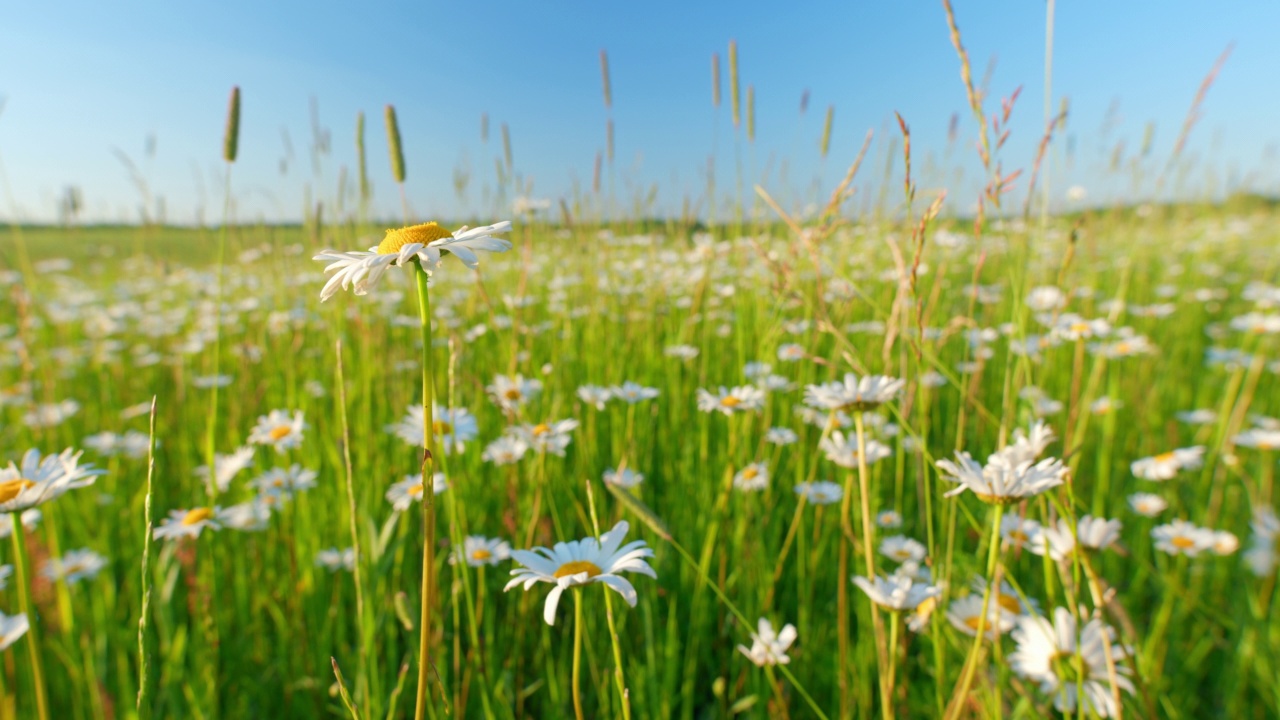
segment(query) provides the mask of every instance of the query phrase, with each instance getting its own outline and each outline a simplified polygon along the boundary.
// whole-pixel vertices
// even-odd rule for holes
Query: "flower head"
[[[1022,498],[1035,495],[1062,484],[1067,471],[1066,467],[1058,459],[1048,459],[1033,464],[1032,460],[1015,461],[1016,457],[1001,452],[990,456],[986,466],[978,465],[967,452],[958,452],[955,463],[948,460],[939,460],[937,465],[944,473],[943,478],[961,484],[957,488],[945,494],[949,497],[970,490],[985,502],[996,504],[1009,504]]]
[[[847,373],[843,380],[807,386],[805,390],[805,402],[812,407],[828,410],[847,410],[864,411],[873,409],[894,398],[905,384],[903,380],[881,375],[870,375],[859,378],[855,373]]]
[[[10,463],[9,467],[0,469],[0,513],[11,513],[20,512],[57,498],[69,490],[83,487],[93,484],[97,476],[106,472],[88,464],[80,465],[79,460],[81,453],[68,449],[57,455],[42,456],[37,450],[32,449],[22,456],[20,463]]]
[[[1117,686],[1127,692],[1134,693],[1134,687],[1129,679],[1132,670],[1123,662],[1129,654],[1123,646],[1113,643],[1114,631],[1098,619],[1090,620],[1080,632],[1074,618],[1067,608],[1055,608],[1053,621],[1034,615],[1021,617],[1012,635],[1018,647],[1009,657],[1010,666],[1019,676],[1039,683],[1041,692],[1052,697],[1055,708],[1064,713],[1074,713],[1079,701],[1078,688],[1083,689],[1085,707],[1101,717],[1113,717],[1118,711],[1111,693],[1107,661],[1107,644],[1115,665]]]
[[[797,630],[792,624],[785,625],[780,632],[775,630],[769,620],[765,618],[759,618],[757,630],[751,634],[752,644],[750,648],[740,644],[736,648],[756,665],[760,667],[779,664],[788,664],[790,660],[786,653],[797,637]]]
[[[259,417],[257,423],[249,435],[248,442],[252,444],[269,445],[281,452],[301,445],[305,428],[302,411],[295,411],[291,418],[286,410],[273,410],[267,415]]]

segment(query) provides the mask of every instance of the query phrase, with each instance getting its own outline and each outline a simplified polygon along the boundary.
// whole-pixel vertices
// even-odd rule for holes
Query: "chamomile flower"
[[[1202,445],[1174,450],[1154,456],[1140,459],[1131,463],[1131,470],[1135,477],[1146,480],[1155,481],[1163,481],[1171,479],[1183,470],[1195,469],[1202,466],[1205,449]]]
[[[645,559],[653,556],[653,552],[642,539],[622,545],[630,525],[621,520],[609,531],[597,538],[592,538],[558,543],[551,549],[540,547],[530,550],[512,550],[512,558],[523,566],[512,571],[513,578],[503,590],[508,591],[521,584],[527,592],[535,583],[544,582],[554,585],[547,597],[544,609],[544,619],[548,625],[554,625],[556,610],[561,596],[567,588],[598,582],[617,592],[633,608],[638,598],[634,586],[619,573],[634,572],[656,578],[656,574]]]
[[[970,490],[985,502],[993,504],[1007,504],[1035,495],[1062,484],[1068,469],[1058,459],[1049,459],[1034,463],[1030,460],[1015,463],[1007,455],[999,453],[990,456],[985,466],[978,464],[965,452],[958,452],[955,463],[944,459],[937,462],[938,468],[944,472],[943,479],[959,483],[959,487],[944,494],[948,497]]]
[[[797,344],[787,343],[779,346],[777,350],[777,357],[780,361],[787,362],[794,362],[802,360],[809,355],[803,346]]]
[[[1189,411],[1181,411],[1176,413],[1175,416],[1180,422],[1192,425],[1207,425],[1216,422],[1217,418],[1217,412],[1211,409],[1196,409]]]
[[[742,491],[760,491],[767,488],[770,480],[770,473],[766,464],[757,462],[748,464],[735,474],[733,480],[734,487]]]
[[[456,408],[446,409],[433,404],[432,412],[434,433],[439,448],[447,455],[465,452],[465,443],[478,437],[478,422],[467,408]],[[410,405],[406,415],[400,422],[386,426],[386,430],[414,447],[423,447],[424,437],[424,417],[422,405]]]
[[[41,571],[42,575],[54,581],[64,581],[69,585],[77,582],[82,579],[93,579],[108,563],[107,559],[91,549],[83,548],[66,552],[61,558],[50,558],[44,565]]]
[[[1034,520],[1011,514],[1002,517],[1000,530],[1002,538],[1006,546],[1017,548],[1032,546],[1037,543],[1042,531],[1041,525]]]
[[[603,480],[606,484],[625,489],[629,489],[639,486],[644,480],[644,475],[630,468],[623,467],[616,469],[610,468],[605,470],[603,474]]]
[[[517,412],[532,399],[536,397],[541,393],[543,386],[541,381],[534,378],[526,378],[522,375],[518,374],[512,376],[496,375],[493,384],[486,386],[486,391],[495,403],[504,411],[510,413]]]
[[[578,397],[585,403],[594,407],[598,410],[604,410],[608,401],[613,397],[610,389],[604,387],[592,385],[582,385],[577,390]]]
[[[1234,554],[1239,548],[1240,543],[1236,535],[1228,531],[1223,530],[1213,531],[1213,536],[1211,548],[1216,555],[1223,556]]]
[[[1104,550],[1118,541],[1122,523],[1117,519],[1096,518],[1089,515],[1079,517],[1074,534],[1067,519],[1061,517],[1055,526],[1043,526],[1041,534],[1031,543],[1030,552],[1042,556],[1047,553],[1055,560],[1062,560],[1069,556],[1078,546],[1090,550]]]
[[[858,444],[856,435],[852,434],[846,435],[839,431],[834,431],[820,442],[819,447],[825,454],[826,458],[840,467],[851,468],[858,467],[860,450]],[[893,452],[888,446],[873,439],[867,439],[865,443],[865,462],[869,465],[889,457]]]
[[[811,504],[820,505],[826,505],[840,502],[843,497],[843,489],[839,484],[829,481],[802,482],[794,487],[795,492]]]
[[[897,572],[886,577],[878,575],[873,581],[863,576],[855,576],[852,581],[877,605],[889,611],[911,611],[926,600],[940,595],[941,589],[926,582],[919,582],[907,572]]]
[[[268,527],[273,509],[281,503],[282,495],[268,493],[260,495],[252,500],[236,504],[222,509],[218,514],[218,520],[223,527],[244,532],[255,532],[264,530]]]
[[[356,562],[356,556],[353,548],[348,548],[341,550],[334,548],[329,548],[318,551],[315,561],[316,566],[325,568],[331,573],[343,570],[350,572],[354,570]]]
[[[278,453],[301,445],[305,428],[302,411],[295,411],[291,417],[286,410],[272,410],[268,415],[260,416],[248,439],[249,444],[268,445],[274,447]]]
[[[643,401],[657,398],[660,394],[658,389],[643,386],[631,381],[626,381],[622,385],[610,387],[608,391],[611,397],[620,400],[629,404],[634,404]]]
[[[401,512],[408,510],[412,503],[421,501],[423,496],[423,474],[405,475],[403,480],[395,483],[387,490],[384,496],[392,504],[394,511]],[[448,484],[444,473],[438,472],[433,474],[433,494],[438,495],[448,490]]]
[[[902,535],[897,535],[884,538],[879,547],[880,554],[896,562],[914,562],[919,563],[923,561],[926,555],[926,549],[923,544],[916,540]]]
[[[269,495],[274,495],[283,499],[287,499],[297,492],[307,490],[315,487],[317,474],[314,470],[304,469],[301,465],[294,463],[288,468],[274,468],[267,471],[249,483],[262,494]]]
[[[251,465],[255,454],[253,446],[244,446],[226,455],[215,453],[216,485],[219,492],[225,492],[236,475]],[[195,475],[203,481],[208,482],[209,471],[207,465],[200,465],[195,470]]]
[[[765,392],[757,387],[749,386],[739,386],[728,390],[722,385],[715,393],[701,388],[697,390],[697,408],[704,412],[713,412],[717,411],[727,415],[743,412],[759,410],[764,406]]]
[[[1213,531],[1195,525],[1181,519],[1176,519],[1171,522],[1152,529],[1151,534],[1156,549],[1171,555],[1184,555],[1194,558],[1203,551],[1213,548],[1215,539]]]
[[[28,632],[29,628],[29,621],[25,612],[10,616],[0,611],[0,652],[4,651]]]
[[[93,485],[96,477],[106,472],[88,464],[80,465],[79,460],[81,453],[68,449],[57,455],[42,456],[37,450],[32,449],[25,453],[19,463],[12,463],[6,468],[0,469],[0,513],[10,513],[21,512],[59,497],[69,490]]]
[[[547,421],[536,425],[524,424],[515,426],[510,429],[511,434],[521,439],[531,448],[537,451],[552,454],[563,457],[566,449],[572,440],[571,432],[577,428],[579,424],[575,418],[558,421]]]
[[[1111,693],[1106,650],[1104,644],[1110,645],[1110,653],[1115,665],[1117,686],[1130,694],[1135,690],[1129,678],[1132,671],[1124,662],[1129,654],[1123,646],[1113,643],[1114,631],[1097,619],[1090,620],[1080,632],[1074,618],[1067,608],[1055,608],[1053,621],[1034,615],[1020,618],[1012,634],[1018,648],[1009,657],[1009,665],[1018,676],[1039,683],[1040,691],[1052,698],[1056,709],[1064,713],[1074,713],[1079,701],[1078,686],[1083,689],[1085,708],[1101,717],[1113,717],[1118,711]]]
[[[881,375],[872,375],[861,377],[853,373],[847,373],[842,381],[836,381],[815,385],[807,385],[805,391],[805,402],[812,407],[828,410],[847,410],[864,411],[873,409],[894,399],[905,384],[903,380]]]
[[[465,537],[463,548],[450,559],[455,563],[458,555],[465,559],[468,565],[475,567],[487,565],[496,565],[511,558],[511,548],[507,541],[496,538],[489,538],[474,535]]]
[[[789,428],[783,427],[770,427],[765,434],[765,441],[776,446],[783,446],[792,444],[798,441],[798,436],[794,431]]]
[[[464,227],[451,233],[434,222],[426,223],[388,231],[380,244],[365,251],[345,252],[326,250],[312,259],[329,262],[324,273],[332,275],[321,291],[321,301],[326,301],[340,289],[350,289],[357,295],[363,295],[376,285],[389,267],[406,267],[415,262],[428,272],[436,270],[444,252],[452,254],[473,270],[479,262],[475,251],[500,252],[510,249],[511,242],[493,236],[511,231],[511,222],[504,221],[496,224],[471,229]]]
[[[1261,450],[1280,450],[1280,430],[1259,428],[1255,427],[1244,431],[1232,437],[1232,442],[1236,445]]]
[[[757,630],[751,634],[753,644],[749,648],[740,644],[736,648],[755,664],[760,667],[790,663],[790,658],[786,653],[797,638],[798,633],[794,625],[788,624],[777,632],[767,618],[759,618]]]
[[[497,465],[505,465],[517,463],[530,450],[530,445],[522,438],[510,435],[505,435],[492,442],[486,447],[481,456],[484,461],[491,462]]]
[[[885,510],[878,513],[876,517],[876,525],[883,529],[893,529],[900,528],[904,522],[901,514],[894,510]]]
[[[1128,502],[1131,508],[1137,513],[1145,517],[1154,517],[1162,512],[1168,507],[1168,503],[1160,496],[1148,493],[1136,493],[1128,496]]]
[[[979,624],[984,625],[984,633],[986,637],[993,639],[1010,631],[1016,626],[1017,615],[1006,612],[993,598],[989,598],[986,620],[982,623],[983,594],[972,594],[950,603],[945,614],[950,624],[962,633],[972,637],[977,635]]]
[[[221,528],[220,516],[221,507],[199,507],[188,510],[173,510],[160,526],[154,529],[153,534],[156,539],[167,539],[171,540],[188,537],[197,538],[206,527],[216,531]]]
[[[1274,573],[1277,565],[1277,542],[1280,537],[1280,519],[1270,507],[1263,507],[1255,511],[1251,524],[1252,532],[1250,548],[1244,555],[1245,560],[1254,574],[1259,577],[1267,577]]]

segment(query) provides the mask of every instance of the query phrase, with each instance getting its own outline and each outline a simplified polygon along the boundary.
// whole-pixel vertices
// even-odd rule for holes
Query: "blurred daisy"
[[[1171,555],[1184,555],[1193,557],[1205,550],[1212,548],[1214,544],[1214,536],[1213,531],[1202,528],[1181,519],[1176,519],[1169,523],[1152,528],[1151,536],[1155,542],[1155,548]]]
[[[1236,535],[1228,531],[1223,530],[1213,531],[1212,547],[1211,548],[1216,555],[1223,556],[1234,554],[1239,548],[1240,543]]]
[[[1014,464],[1007,455],[998,453],[990,457],[986,466],[979,465],[965,452],[958,452],[956,464],[946,459],[937,461],[938,468],[944,472],[943,478],[961,485],[945,494],[949,498],[969,490],[985,502],[995,504],[1007,504],[1035,495],[1062,484],[1067,470],[1058,459],[1047,459],[1035,464],[1029,460]]]
[[[701,388],[697,390],[697,408],[704,412],[718,411],[726,415],[731,415],[735,413],[758,410],[763,407],[765,396],[764,390],[751,386],[741,386],[730,389],[721,386],[715,393]]]
[[[161,525],[154,529],[153,536],[158,539],[198,538],[202,531],[207,527],[214,531],[221,528],[219,515],[221,511],[221,507],[199,507],[188,510],[174,510],[169,513],[169,517],[163,520]]]
[[[798,441],[798,436],[793,430],[783,427],[771,427],[765,434],[765,441],[773,445],[782,446],[792,444]]]
[[[406,475],[404,479],[393,484],[385,493],[385,498],[393,505],[393,509],[399,512],[407,511],[411,504],[422,500],[423,492],[423,477],[421,473],[414,475]],[[433,494],[438,495],[448,490],[448,484],[444,473],[438,472],[433,474]]]
[[[612,468],[606,469],[603,474],[603,481],[607,484],[626,489],[637,487],[644,481],[644,475],[629,468],[624,467],[616,470]]]
[[[61,558],[50,558],[43,566],[41,574],[53,581],[65,581],[68,585],[73,584],[82,579],[93,579],[108,563],[106,558],[90,549],[85,548],[66,552]]]
[[[982,615],[983,595],[975,594],[954,601],[949,605],[945,614],[951,625],[964,634],[972,637],[977,634]],[[994,599],[989,599],[984,633],[989,638],[995,638],[1012,630],[1017,621],[1017,616],[1004,611]]]
[[[899,512],[892,510],[885,510],[878,513],[876,517],[876,522],[877,526],[883,529],[892,529],[901,527],[903,523],[903,518]]]
[[[476,419],[467,408],[446,409],[434,404],[432,410],[434,434],[438,444],[445,454],[461,453],[465,451],[465,443],[478,437],[478,424]],[[385,427],[387,431],[397,436],[412,446],[423,447],[424,435],[424,417],[422,405],[410,405],[406,415],[400,422]]]
[[[843,497],[843,490],[841,486],[835,483],[826,481],[800,483],[795,486],[795,492],[805,498],[808,503],[819,505],[824,505],[838,503]]]
[[[530,447],[526,441],[518,437],[508,435],[503,436],[492,442],[486,447],[481,456],[484,461],[491,462],[497,465],[503,465],[512,464],[521,460]]]
[[[26,451],[19,463],[12,463],[6,468],[0,469],[0,513],[9,514],[26,510],[57,498],[69,490],[93,485],[96,477],[106,472],[88,464],[80,465],[79,460],[81,453],[68,449],[59,454],[42,457],[36,449]]]
[[[1075,713],[1079,701],[1078,686],[1083,689],[1085,710],[1101,717],[1113,717],[1118,711],[1111,692],[1104,643],[1110,645],[1110,653],[1114,661],[1118,687],[1132,695],[1134,688],[1129,678],[1132,670],[1123,663],[1129,654],[1122,645],[1112,644],[1115,632],[1097,619],[1089,621],[1082,632],[1078,631],[1075,619],[1067,608],[1055,608],[1053,622],[1038,616],[1025,616],[1019,619],[1012,636],[1018,647],[1008,658],[1011,669],[1020,677],[1039,683],[1041,692],[1052,697],[1055,708],[1064,713]]]
[[[1146,493],[1136,493],[1128,496],[1128,502],[1131,508],[1137,513],[1146,517],[1153,517],[1164,511],[1168,505],[1164,499],[1157,495]]]
[[[394,266],[403,267],[416,261],[427,272],[435,271],[444,252],[452,253],[468,267],[474,269],[478,263],[477,251],[501,252],[511,248],[511,242],[492,236],[508,232],[511,228],[510,222],[504,221],[496,224],[472,229],[464,227],[451,233],[434,222],[426,223],[388,231],[380,244],[366,251],[344,252],[325,250],[312,259],[329,262],[324,272],[332,275],[321,291],[321,301],[326,301],[340,289],[350,289],[357,295],[363,295],[375,286],[387,269]]]
[[[603,387],[592,385],[582,385],[577,390],[578,397],[585,403],[592,406],[601,411],[605,409],[607,403],[612,397],[610,389]]]
[[[1079,517],[1074,534],[1067,519],[1061,517],[1055,526],[1051,525],[1043,527],[1041,534],[1031,543],[1030,552],[1042,556],[1047,552],[1053,560],[1061,560],[1067,557],[1079,546],[1089,550],[1104,550],[1118,541],[1122,525],[1121,521],[1117,519],[1096,518],[1089,515]]]
[[[826,458],[840,467],[851,468],[858,468],[859,456],[860,452],[856,435],[852,434],[846,435],[839,431],[834,431],[820,442],[819,448],[824,451]],[[893,452],[888,446],[873,439],[867,439],[865,445],[865,462],[869,465],[889,457]]]
[[[235,476],[252,464],[255,452],[253,446],[244,446],[227,455],[215,454],[215,462],[217,478],[216,483],[219,492],[226,492]],[[195,470],[195,475],[207,483],[209,472],[207,465],[200,465]]]
[[[1232,441],[1235,445],[1262,450],[1280,450],[1280,430],[1257,428],[1251,428],[1232,437]]]
[[[922,562],[926,554],[926,549],[923,544],[916,540],[902,535],[884,537],[879,547],[879,553],[896,562]]]
[[[500,539],[474,535],[465,537],[464,545],[459,554],[464,558],[468,565],[475,567],[486,565],[496,565],[511,558],[511,549],[509,543]],[[451,562],[455,562],[455,558],[451,558]]]
[[[1270,507],[1263,507],[1255,511],[1251,524],[1252,532],[1250,548],[1244,555],[1244,559],[1254,574],[1259,577],[1266,577],[1274,573],[1277,563],[1277,542],[1280,538],[1280,519]]]
[[[1131,464],[1131,469],[1135,477],[1146,480],[1155,481],[1165,481],[1173,478],[1182,470],[1195,469],[1202,466],[1205,449],[1202,445],[1178,449],[1158,455],[1137,460]]]
[[[807,385],[805,391],[805,402],[812,407],[829,410],[847,410],[864,411],[873,409],[895,398],[905,384],[903,380],[881,375],[872,375],[860,377],[853,373],[847,373],[842,381],[836,381],[815,385]]]
[[[236,504],[223,509],[218,514],[218,519],[222,526],[231,529],[244,532],[255,532],[264,530],[268,527],[273,508],[279,504],[281,496],[274,494],[265,494],[246,502]]]
[[[541,381],[534,378],[526,378],[518,374],[510,377],[502,375],[496,375],[493,384],[486,386],[486,390],[495,403],[503,410],[509,413],[517,412],[533,398],[540,394],[543,386]]]
[[[626,381],[622,385],[610,387],[608,391],[611,397],[618,399],[629,404],[634,404],[643,401],[657,398],[660,394],[658,389],[649,387],[642,386],[632,381]]]
[[[750,648],[740,644],[736,648],[755,664],[760,667],[790,663],[790,658],[786,653],[797,638],[797,630],[792,624],[785,625],[780,632],[775,630],[769,620],[765,618],[759,618],[757,630],[751,634],[752,644]]]
[[[1029,547],[1036,543],[1042,532],[1041,525],[1034,520],[1014,515],[1006,515],[1002,517],[1000,530],[1003,541],[1009,546],[1015,548]]]
[[[576,419],[567,419],[553,422],[549,421],[535,425],[525,424],[516,426],[510,429],[511,434],[519,438],[531,448],[538,451],[552,454],[563,457],[566,449],[572,440],[570,433],[580,425]]]
[[[29,628],[29,621],[25,612],[10,616],[0,611],[0,652],[4,651],[28,632]]]
[[[353,548],[348,548],[341,550],[334,548],[329,548],[318,551],[315,561],[315,565],[324,568],[332,573],[340,570],[353,571],[356,563],[356,556]]]
[[[303,439],[303,432],[306,426],[303,420],[303,411],[295,411],[292,417],[284,410],[273,410],[267,415],[259,417],[257,423],[249,435],[248,442],[252,444],[269,445],[275,448],[277,452],[283,452],[288,449],[300,446]]]
[[[621,520],[611,530],[596,538],[557,543],[552,549],[538,547],[533,550],[514,550],[511,557],[523,566],[512,571],[513,579],[504,587],[504,592],[522,584],[527,592],[535,583],[544,582],[554,585],[546,600],[544,608],[544,619],[548,625],[554,625],[556,609],[562,593],[568,588],[597,582],[602,583],[619,594],[632,608],[637,604],[637,594],[630,582],[618,573],[635,572],[656,578],[656,574],[644,559],[653,556],[653,552],[642,539],[622,545],[630,525]]]
[[[78,412],[80,408],[79,403],[73,400],[65,400],[58,403],[38,405],[33,409],[23,415],[23,422],[27,427],[35,429],[54,427],[60,424]]]
[[[734,475],[733,481],[734,487],[742,491],[761,491],[768,487],[770,475],[767,465],[763,463],[751,463],[744,467]]]
[[[285,499],[291,497],[295,492],[304,491],[315,487],[317,472],[312,470],[304,469],[301,465],[294,463],[288,468],[272,468],[250,482],[250,486],[258,490],[260,494],[272,495]]]
[[[777,355],[778,360],[785,362],[795,362],[801,360],[807,357],[807,353],[803,346],[789,343],[778,346]]]
[[[1205,425],[1214,423],[1217,419],[1217,415],[1215,411],[1210,409],[1196,409],[1196,410],[1176,412],[1175,416],[1180,422],[1193,425]]]
[[[941,593],[940,589],[927,583],[918,582],[907,573],[895,573],[887,577],[878,576],[872,581],[862,576],[853,577],[853,582],[877,605],[889,611],[897,611],[912,610],[927,599],[937,596]]]

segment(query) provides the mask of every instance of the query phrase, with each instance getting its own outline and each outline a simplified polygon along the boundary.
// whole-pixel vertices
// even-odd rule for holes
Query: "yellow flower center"
[[[1077,333],[1083,333],[1089,330],[1090,326],[1086,323],[1075,323],[1070,326],[1070,331]]]
[[[292,433],[292,427],[287,425],[281,425],[272,429],[269,433],[269,437],[274,441],[278,441],[286,437]]]
[[[1196,546],[1197,543],[1193,540],[1184,536],[1176,536],[1170,541],[1173,546],[1179,549],[1184,550],[1190,549]]]
[[[569,562],[564,564],[554,573],[554,577],[561,578],[568,576],[576,575],[584,572],[588,574],[588,579],[593,578],[601,574],[602,570],[592,562],[583,560]]]
[[[1114,352],[1118,354],[1128,354],[1131,350],[1131,345],[1127,342],[1121,341],[1114,346]]]
[[[377,253],[381,255],[396,254],[406,245],[413,243],[418,243],[426,245],[434,241],[450,237],[452,233],[440,226],[435,221],[423,224],[415,225],[395,230],[388,230],[383,241],[377,246]]]
[[[408,495],[412,497],[419,497],[423,494],[424,488],[422,483],[417,484],[409,487],[407,490]]]
[[[725,407],[733,408],[741,404],[741,400],[734,396],[730,395],[720,399],[720,404]]]
[[[998,593],[996,599],[1001,608],[1011,613],[1017,614],[1021,612],[1021,604],[1016,596],[1003,593]]]
[[[440,420],[442,421],[435,421],[433,425],[435,434],[440,435],[448,435],[453,433],[453,427],[450,423]]]
[[[211,508],[203,507],[190,510],[185,515],[180,523],[185,526],[192,526],[208,520],[213,516],[213,511]]]
[[[479,561],[484,561],[489,559],[493,556],[489,550],[482,548],[474,550],[471,555],[472,559]]]
[[[1175,461],[1176,457],[1175,453],[1171,452],[1167,452],[1161,454],[1154,457],[1153,460],[1158,463],[1166,463]]]
[[[551,429],[549,425],[545,423],[540,423],[532,429],[532,433],[536,438],[547,434],[551,432]]]
[[[12,500],[18,496],[22,491],[35,485],[33,481],[23,478],[16,479],[0,482],[0,502],[7,502]]]
[[[976,614],[964,619],[964,624],[976,633],[981,622],[981,616]]]
[[[753,479],[759,475],[759,471],[753,466],[749,466],[742,471],[742,476],[744,480],[748,480]]]
[[[521,391],[517,388],[513,387],[505,391],[502,395],[508,400],[513,401],[521,399],[522,395]]]
[[[1024,544],[1030,540],[1029,536],[1021,530],[1014,530],[1009,533],[1009,539],[1014,541],[1018,544]]]

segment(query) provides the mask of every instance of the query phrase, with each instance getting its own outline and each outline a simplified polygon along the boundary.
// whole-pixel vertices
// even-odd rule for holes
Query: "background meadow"
[[[1273,478],[1280,444],[1280,262],[1277,211],[1264,172],[1231,186],[1192,141],[1226,55],[1183,82],[1189,113],[1168,123],[1176,140],[1075,150],[1068,105],[989,90],[963,50],[964,7],[931,19],[948,26],[963,96],[942,152],[922,152],[904,116],[832,143],[832,116],[796,127],[820,159],[810,180],[756,155],[755,88],[739,78],[736,42],[714,50],[707,104],[722,122],[697,185],[638,182],[615,158],[611,65],[600,52],[604,142],[563,193],[540,195],[507,124],[481,115],[474,127],[494,167],[419,163],[407,124],[385,133],[392,106],[360,112],[355,138],[312,133],[310,177],[280,179],[303,197],[301,223],[253,219],[237,173],[244,161],[238,106],[227,113],[218,205],[193,226],[166,224],[144,164],[128,164],[144,220],[130,225],[87,223],[73,187],[60,195],[61,223],[10,222],[0,244],[0,460],[18,463],[30,447],[52,455],[73,447],[103,474],[36,509],[0,556],[27,576],[4,575],[0,611],[16,616],[29,586],[29,632],[2,632],[0,716],[57,718],[414,717],[424,580],[422,492],[395,503],[422,467],[421,425],[396,428],[421,401],[424,353],[413,270],[393,268],[363,296],[341,291],[323,303],[321,249],[367,250],[390,229],[436,219],[449,229],[511,220],[508,252],[482,254],[478,271],[447,255],[430,279],[435,419],[445,418],[433,459],[448,488],[435,495],[430,697],[421,716],[506,718],[949,717],[1274,717],[1280,713]],[[543,620],[546,585],[504,590],[517,563],[493,543],[476,556],[468,536],[506,542],[512,551],[596,536],[622,522],[652,549],[652,578],[633,572],[634,608],[597,582],[566,591],[551,625]],[[978,463],[1031,434],[1038,421],[1054,432],[1041,457],[1060,459],[1059,484],[997,505],[963,492],[943,461],[968,451]],[[1105,673],[1097,648],[1056,647],[1038,675],[1025,664],[1032,618],[1056,613],[1114,634]],[[849,374],[899,377],[904,385],[883,404],[824,406],[810,389]],[[865,557],[929,598],[895,612],[877,610],[850,577],[868,575]],[[450,181],[458,209],[435,216],[402,180],[427,173]],[[1128,188],[1103,202],[1054,172],[1091,163],[1100,187]],[[794,644],[760,655],[758,618],[794,627]],[[1002,631],[975,644],[976,618]],[[1036,117],[1010,145],[1012,117]],[[300,415],[284,443],[271,430]],[[351,165],[334,160],[337,145],[350,146]]]

